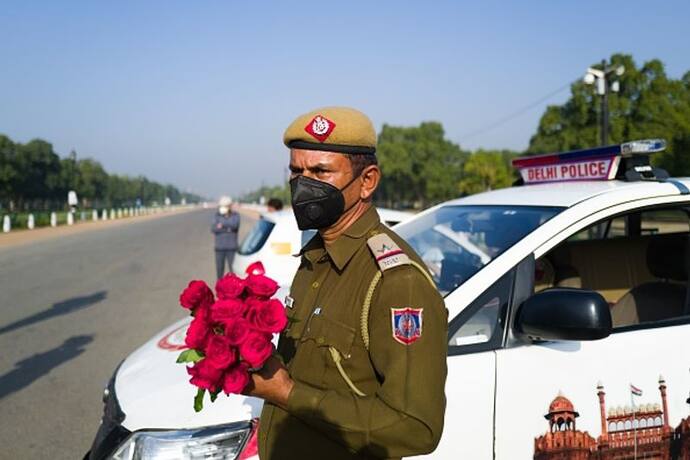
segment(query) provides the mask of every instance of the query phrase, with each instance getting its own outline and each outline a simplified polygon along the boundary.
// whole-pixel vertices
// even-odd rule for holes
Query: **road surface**
[[[178,294],[190,279],[203,279],[211,284],[215,275],[210,226],[213,210],[198,210],[151,220],[133,221],[125,225],[101,228],[20,246],[0,248],[0,427],[0,459],[80,459],[89,448],[99,422],[102,410],[101,397],[103,388],[117,364],[132,351],[164,327],[183,317],[185,313],[178,305]],[[240,239],[253,224],[253,219],[243,217]]]

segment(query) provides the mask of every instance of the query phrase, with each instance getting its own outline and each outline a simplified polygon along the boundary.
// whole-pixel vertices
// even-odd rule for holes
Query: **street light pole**
[[[591,68],[588,69],[583,80],[585,84],[592,84],[596,83],[596,90],[598,95],[601,96],[601,116],[600,139],[601,145],[608,145],[609,139],[609,118],[608,97],[610,92],[619,92],[619,81],[611,81],[613,75],[620,76],[624,73],[625,69],[623,65],[615,66],[607,66],[605,59],[601,61],[602,70]]]
[[[601,99],[602,126],[601,131],[601,145],[605,146],[608,145],[609,121],[608,99],[609,89],[609,85],[607,79],[607,75],[605,71],[603,79],[604,83],[604,90]],[[602,69],[606,69],[606,61],[602,59]]]

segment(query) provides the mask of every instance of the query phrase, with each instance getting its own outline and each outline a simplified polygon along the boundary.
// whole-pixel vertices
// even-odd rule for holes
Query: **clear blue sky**
[[[277,184],[283,176],[288,153],[281,143],[283,129],[298,114],[323,105],[350,105],[367,112],[379,129],[382,124],[413,125],[428,119],[442,122],[450,139],[466,147],[525,149],[546,104],[563,102],[569,96],[566,89],[527,113],[490,131],[468,136],[581,76],[588,66],[616,52],[632,53],[638,64],[655,57],[663,60],[670,76],[677,78],[690,69],[690,1],[505,1],[391,2],[135,1],[100,2],[4,0],[0,16],[0,131],[23,143],[37,136],[52,142],[62,156],[74,148],[80,156],[96,157],[112,173],[141,174],[213,197],[223,193],[238,194],[263,184]]]

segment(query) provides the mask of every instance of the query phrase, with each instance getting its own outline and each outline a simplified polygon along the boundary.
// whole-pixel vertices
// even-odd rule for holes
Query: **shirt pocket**
[[[312,315],[302,335],[301,340],[303,342],[310,340],[314,341],[317,347],[332,347],[336,349],[344,359],[348,359],[351,355],[353,345],[356,334],[355,329],[344,323],[321,314],[319,315]]]

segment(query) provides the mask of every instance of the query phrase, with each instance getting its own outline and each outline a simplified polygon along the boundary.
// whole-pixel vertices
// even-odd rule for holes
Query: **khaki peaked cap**
[[[355,109],[344,107],[324,107],[299,116],[289,125],[284,134],[284,144],[290,148],[327,151],[354,154],[375,154],[377,137],[374,127],[370,119],[363,113]]]

